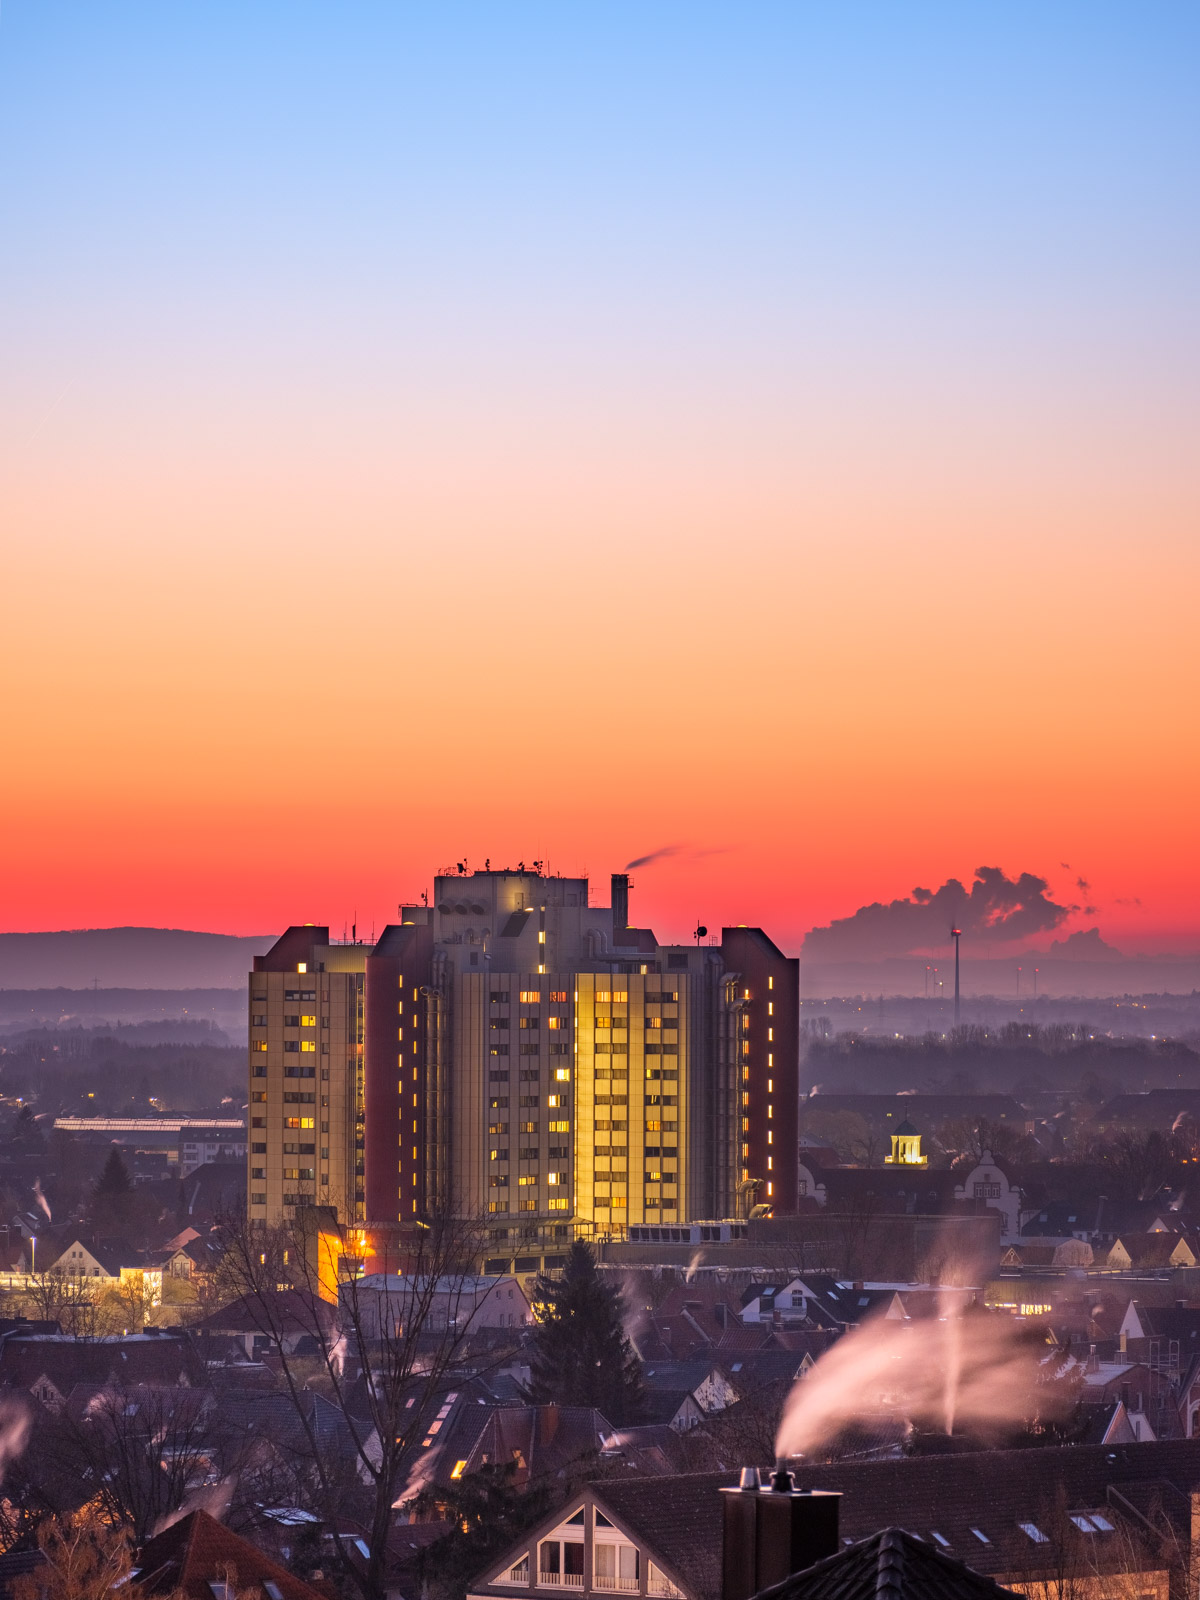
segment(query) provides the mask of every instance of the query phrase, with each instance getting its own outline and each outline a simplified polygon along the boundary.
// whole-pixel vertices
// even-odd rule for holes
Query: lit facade
[[[365,964],[367,946],[331,944],[326,927],[307,926],[290,928],[265,956],[257,958],[249,982],[248,1214],[252,1219],[277,1222],[293,1215],[296,1207],[317,1204],[335,1207],[341,1220],[361,1219],[364,1210],[363,1099]]]
[[[748,1214],[754,1205],[796,1209],[799,969],[757,928],[724,929],[720,944],[665,946],[628,922],[628,879],[615,875],[611,906],[591,905],[588,881],[521,870],[438,876],[429,904],[407,906],[371,949],[327,945],[313,960],[357,965],[354,975],[364,1054],[345,1056],[343,1100],[360,1124],[361,1150],[350,1149],[344,1216],[390,1225],[419,1222],[439,1208],[484,1219],[496,1255],[537,1255],[576,1235],[622,1233],[628,1226]],[[298,1192],[272,1180],[269,1159],[267,1189],[252,1178],[251,1194],[268,1196],[257,1216],[284,1210]],[[290,993],[291,976],[279,974],[279,989]],[[268,1079],[268,1108],[277,1085]]]

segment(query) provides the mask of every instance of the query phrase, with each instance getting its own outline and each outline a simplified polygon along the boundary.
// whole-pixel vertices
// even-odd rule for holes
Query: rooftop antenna
[[[694,931],[694,936],[698,947],[702,938],[707,936],[708,931],[707,927],[698,921],[697,925]]]
[[[955,944],[955,970],[954,993],[954,1023],[956,1027],[960,1024],[960,962],[959,957],[961,929],[956,926],[952,926],[950,932]]]

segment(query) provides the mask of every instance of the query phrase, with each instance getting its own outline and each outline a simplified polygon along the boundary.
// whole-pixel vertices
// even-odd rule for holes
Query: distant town
[[[850,1593],[868,1570],[902,1564],[911,1594],[1185,1595],[1200,1575],[1192,1508],[1200,1491],[1200,1026],[1193,994],[966,999],[887,996],[802,999],[801,968],[761,927],[722,927],[675,946],[639,924],[629,874],[614,873],[600,896],[586,879],[490,866],[446,874],[368,943],[307,923],[251,944],[235,1006],[222,985],[125,986],[7,990],[0,1042],[0,1404],[6,1453],[0,1593],[53,1594],[80,1543],[132,1594],[343,1595],[431,1600],[560,1590],[742,1600],[780,1583],[797,1597]]]

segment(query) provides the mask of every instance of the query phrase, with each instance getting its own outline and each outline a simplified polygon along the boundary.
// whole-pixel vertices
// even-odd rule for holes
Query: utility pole
[[[961,929],[953,925],[950,932],[955,944],[954,1012],[954,1026],[958,1027],[960,1020],[960,963],[959,954]]]

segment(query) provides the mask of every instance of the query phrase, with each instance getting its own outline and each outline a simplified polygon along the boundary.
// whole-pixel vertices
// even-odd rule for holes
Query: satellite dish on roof
[[[707,936],[708,930],[705,925],[698,923],[694,931],[694,936],[698,945],[702,938]]]

